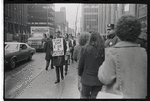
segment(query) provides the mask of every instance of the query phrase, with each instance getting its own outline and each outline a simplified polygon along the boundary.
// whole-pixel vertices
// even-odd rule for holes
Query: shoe
[[[47,71],[48,71],[48,68],[44,69]]]
[[[65,77],[62,77],[62,81],[64,78]]]
[[[60,80],[57,80],[56,82],[55,80],[55,84],[60,82]]]
[[[55,69],[53,68],[55,67],[51,68],[51,69]]]
[[[65,75],[67,75],[67,72],[65,72]]]

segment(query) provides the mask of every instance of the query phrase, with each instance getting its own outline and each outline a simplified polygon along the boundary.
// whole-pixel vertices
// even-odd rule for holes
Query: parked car
[[[15,42],[6,42],[4,43],[5,53],[5,58],[4,56],[5,60],[5,65],[6,67],[15,68],[16,64],[17,63],[23,60],[31,60],[33,55],[34,55],[36,51],[35,48],[30,47],[29,45],[25,43]]]

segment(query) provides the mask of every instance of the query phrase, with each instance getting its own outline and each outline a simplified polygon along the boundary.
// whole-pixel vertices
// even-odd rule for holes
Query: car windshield
[[[9,44],[4,48],[7,50],[17,50],[18,48],[18,44]]]

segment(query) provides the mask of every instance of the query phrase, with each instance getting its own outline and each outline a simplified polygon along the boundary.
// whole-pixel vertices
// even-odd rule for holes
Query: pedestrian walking
[[[146,50],[138,45],[135,41],[136,41],[141,32],[141,24],[136,17],[129,15],[124,15],[117,21],[116,30],[115,32],[118,37],[121,41],[119,42],[114,46],[109,49],[106,54],[105,60],[101,66],[100,65],[98,76],[100,81],[104,84],[105,84],[105,91],[109,93],[119,94],[123,96],[123,98],[146,98],[147,94],[147,57]]]
[[[76,44],[76,40],[75,42],[73,35],[72,37],[72,33],[70,36],[70,41],[71,39],[72,46],[70,50],[72,63],[73,63],[73,56],[74,48]]]
[[[109,47],[113,46],[119,41],[114,31],[114,24],[109,24],[107,25],[108,29],[107,27],[107,32],[108,36],[107,34],[107,40],[105,42],[105,46],[106,48]]]
[[[80,53],[81,57],[79,58],[78,71],[78,75],[81,76],[81,81],[82,85],[81,96],[82,99],[95,99],[97,95],[97,94],[101,89],[103,84],[100,82],[97,75],[98,75],[98,70],[100,65],[103,63],[104,59],[104,50],[105,46],[104,45],[104,41],[102,37],[101,37],[99,33],[93,32],[92,31],[89,42],[81,49],[81,55]]]
[[[50,59],[51,61],[51,69],[53,69],[53,63],[52,59],[53,61],[52,56],[53,48],[52,37],[54,36],[51,35],[49,39],[48,37],[44,45],[44,50],[46,54],[45,58],[46,62],[46,68],[45,68],[47,71],[50,63]]]
[[[63,38],[63,43],[64,55],[62,56],[53,56],[53,64],[56,68],[56,77],[57,81],[56,79],[55,83],[59,83],[60,81],[60,76],[59,72],[60,70],[61,76],[62,81],[64,79],[63,72],[63,65],[65,65],[65,56],[67,47],[66,44],[65,40]],[[62,33],[58,32],[60,31],[56,32],[56,39],[59,38],[61,38],[60,34]]]
[[[72,48],[72,44],[70,38],[69,40],[69,36],[70,35],[66,34],[65,39],[67,48],[65,58],[65,75],[67,75],[68,69],[68,64],[70,64],[70,54],[71,56],[70,52],[71,48]]]
[[[78,62],[80,57],[80,53],[83,46],[89,41],[90,35],[89,33],[82,33],[79,37],[78,41],[80,42],[78,42],[79,44],[75,46],[73,54],[73,61],[74,59],[77,63],[77,70],[78,68]],[[78,76],[78,89],[80,92],[81,93],[82,86],[81,82],[81,78],[82,77]]]

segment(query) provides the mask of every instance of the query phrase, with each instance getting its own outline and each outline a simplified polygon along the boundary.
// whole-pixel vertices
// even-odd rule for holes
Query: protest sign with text
[[[63,42],[63,38],[55,38],[57,39],[53,39],[53,56],[60,56],[64,55],[64,51]]]

